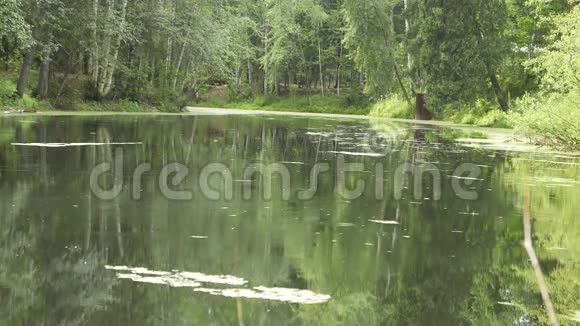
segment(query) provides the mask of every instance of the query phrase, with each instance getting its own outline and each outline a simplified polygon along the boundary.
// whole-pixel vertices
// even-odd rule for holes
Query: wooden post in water
[[[432,120],[432,116],[430,112],[427,110],[425,102],[425,94],[420,93],[416,93],[416,120]]]

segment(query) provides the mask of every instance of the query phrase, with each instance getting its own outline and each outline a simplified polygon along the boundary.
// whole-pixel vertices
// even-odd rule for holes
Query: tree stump
[[[417,95],[416,93],[416,120],[432,120],[432,114],[427,110],[425,100],[425,94],[418,93]]]

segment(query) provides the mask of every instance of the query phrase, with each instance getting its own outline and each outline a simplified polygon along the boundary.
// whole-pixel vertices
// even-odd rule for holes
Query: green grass
[[[509,115],[500,110],[499,106],[480,99],[474,105],[466,107],[458,108],[454,106],[446,106],[437,118],[459,124],[465,124],[483,127],[506,128],[513,128],[513,123],[511,120]]]
[[[92,112],[151,112],[156,110],[153,107],[139,103],[127,100],[117,100],[119,101],[105,102],[82,102],[70,104],[71,110],[75,111]]]
[[[415,115],[415,111],[414,107],[410,106],[404,99],[398,96],[394,96],[392,97],[383,99],[375,103],[372,107],[370,111],[369,115],[375,117],[395,118],[402,119],[414,119]]]
[[[311,95],[309,96],[290,96],[286,97],[262,96],[243,101],[235,101],[231,102],[216,100],[211,100],[197,103],[193,106],[203,107],[230,108],[252,110],[279,111],[320,113],[339,114],[366,115],[370,112],[368,105],[362,104],[351,104],[348,97],[339,97],[334,95],[330,95],[323,97],[320,95]]]

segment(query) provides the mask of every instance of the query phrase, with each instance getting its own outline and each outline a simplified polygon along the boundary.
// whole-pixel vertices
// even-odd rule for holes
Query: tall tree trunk
[[[409,76],[409,80],[410,86],[409,84],[411,94],[415,93],[414,85],[414,81],[412,71],[412,58],[411,54],[408,50],[407,53],[407,65]],[[405,16],[405,32],[407,40],[407,43],[409,38],[410,26],[409,19]],[[404,5],[405,13],[409,8],[409,0],[404,0]]]
[[[50,57],[50,52],[52,52],[48,49],[43,51],[42,60],[40,66],[38,79],[37,90],[37,94],[38,98],[42,100],[46,98],[48,94],[49,80],[49,71],[51,58]]]
[[[99,0],[93,0],[93,15],[91,23],[92,43],[91,64],[92,68],[91,75],[91,80],[96,87],[98,81],[99,71],[99,55],[98,32],[98,22],[99,4]]]
[[[541,3],[538,3],[535,12],[535,16],[533,22],[531,39],[530,40],[530,44],[528,48],[528,60],[532,60],[532,56],[535,51],[535,47],[536,33],[539,16],[540,8]],[[524,76],[523,85],[526,86],[530,77],[530,73],[527,73]],[[528,69],[526,69],[526,73],[527,72]]]
[[[30,67],[34,58],[34,47],[30,47],[24,55],[23,63],[22,64],[17,85],[17,94],[19,98],[23,98],[28,84]]]
[[[531,60],[533,52],[535,51],[535,45],[536,33],[537,25],[539,17],[541,2],[539,2],[536,7],[534,19],[533,23],[531,39],[528,51],[528,60]]]
[[[252,66],[250,60],[250,59],[247,60],[248,78],[248,83],[252,88]]]
[[[111,23],[111,17],[113,10],[113,0],[107,0],[107,9],[105,15],[105,35],[103,43],[104,44],[104,48],[101,54],[102,62],[99,62],[99,72],[97,75],[97,97],[101,99],[106,96],[105,90],[108,73],[108,71],[111,67],[110,66],[110,62],[111,34],[111,26],[108,25]]]
[[[410,106],[412,106],[412,103],[410,98],[400,76],[400,74],[395,62],[393,65],[396,76],[396,77],[403,92],[405,98],[409,105]]]
[[[238,90],[240,89],[241,79],[241,65],[239,64],[237,64],[235,69],[236,81],[236,89]]]
[[[175,89],[177,84],[179,73],[180,72],[186,47],[187,47],[188,43],[189,42],[185,41],[182,47],[178,61],[172,85],[172,89],[176,90]],[[189,33],[188,31],[186,38],[187,40],[189,37]]]
[[[168,79],[170,74],[173,55],[173,37],[172,32],[174,31],[170,30],[167,41],[167,47],[165,65],[165,80],[167,80]],[[171,6],[170,11],[171,9],[170,26],[172,30],[174,26],[175,25],[176,13],[176,0],[172,0],[171,2]]]
[[[182,82],[181,89],[182,90],[186,89],[188,80],[188,75],[189,77],[191,70],[192,65],[193,67],[193,60],[188,60],[186,65],[185,72],[186,72]],[[193,95],[195,95],[195,99],[197,100],[198,98],[197,93]]]
[[[509,105],[506,99],[502,89],[494,71],[492,71],[488,64],[488,70],[490,75],[490,79],[499,104],[503,111],[507,113],[508,111],[509,113]]]
[[[337,68],[336,84],[336,88],[337,96],[340,96],[341,94],[341,72],[342,66],[343,48],[342,41],[339,41],[339,55],[338,53],[339,58]]]
[[[265,51],[264,64],[264,83],[263,87],[265,96],[268,92],[268,45],[268,40],[267,29],[266,32],[264,46]]]
[[[113,53],[108,63],[108,67],[106,77],[106,81],[105,86],[101,95],[105,96],[108,95],[112,88],[113,77],[116,67],[116,63],[118,56],[121,40],[121,35],[116,35],[115,42],[113,46]],[[128,0],[121,0],[121,11],[120,22],[121,30],[124,30],[126,19],[126,13]]]
[[[476,28],[476,35],[478,43],[481,58],[484,62],[493,88],[499,104],[501,108],[505,113],[509,112],[509,105],[506,99],[500,84],[497,78],[495,69],[483,53],[484,42],[480,26],[476,18],[474,16],[474,21]]]
[[[274,91],[276,96],[279,96],[279,86],[278,73],[276,70],[274,73]]]
[[[325,89],[324,82],[322,61],[322,57],[321,42],[320,37],[319,35],[318,41],[318,45],[319,63],[320,80],[321,88],[321,94],[323,98],[324,96],[324,87]]]

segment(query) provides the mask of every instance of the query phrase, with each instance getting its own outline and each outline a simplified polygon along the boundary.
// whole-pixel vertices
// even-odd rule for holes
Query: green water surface
[[[570,325],[580,309],[580,196],[579,158],[575,155],[471,146],[454,141],[459,138],[483,138],[478,134],[439,127],[343,118],[228,115],[132,116],[28,116],[0,118],[0,320],[2,325],[484,325],[544,325],[547,321],[535,276],[523,247],[522,211],[526,193],[530,196],[534,243],[561,323]],[[124,277],[111,266],[123,266],[175,274],[185,271],[210,276],[230,276],[246,280],[243,285],[202,282],[199,286],[179,287]],[[91,192],[90,177],[94,166],[113,160],[122,148],[123,190],[114,200],[103,200]],[[310,304],[223,294],[229,289],[253,290],[257,287],[299,289],[331,297],[326,303]],[[184,181],[169,188],[192,193],[191,200],[168,199],[159,186],[159,177],[164,166],[178,162],[190,171]],[[264,178],[257,174],[244,177],[244,169],[257,162],[266,165],[280,163],[289,170],[291,184],[285,188],[279,174],[272,179],[272,199],[264,199]],[[208,184],[222,199],[210,200],[199,185],[201,172],[210,163],[220,163],[232,173],[232,200],[226,199],[227,184],[215,173]],[[362,163],[362,171],[345,174],[348,190],[362,180],[366,189],[360,197],[347,199],[337,193],[339,151],[348,163]],[[395,190],[397,170],[405,163],[435,168],[442,178],[437,183],[428,172],[416,182],[409,174],[398,197]],[[316,163],[328,163],[330,171],[319,175],[316,196],[302,201],[297,194],[311,186],[311,172]],[[466,162],[481,168],[480,176],[472,180],[452,178],[456,169]],[[134,170],[142,162],[152,166],[134,190]],[[454,179],[465,189],[477,194],[477,200],[461,199],[453,188]],[[21,146],[14,143],[89,143],[67,147]],[[106,176],[99,180],[102,187],[111,186],[112,178]],[[370,220],[393,221],[399,225],[377,224]],[[120,145],[94,145],[90,143],[132,143]],[[243,196],[243,189],[251,189],[250,199]],[[441,198],[432,193],[439,185]],[[291,198],[282,198],[285,190]]]

